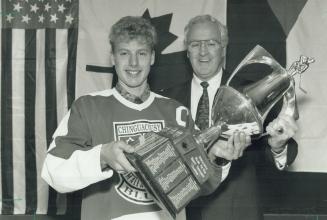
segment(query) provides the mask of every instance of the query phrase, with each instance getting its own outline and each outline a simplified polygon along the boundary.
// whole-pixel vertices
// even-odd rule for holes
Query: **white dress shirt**
[[[191,111],[192,117],[195,121],[198,103],[203,93],[203,87],[199,84],[202,82],[194,73],[191,85]],[[222,70],[220,70],[218,74],[217,74],[212,78],[208,81],[207,81],[209,85],[207,89],[208,93],[209,101],[209,107],[210,105],[209,112],[209,125],[210,127],[212,123],[211,118],[211,111],[215,94],[221,84]]]
[[[203,93],[203,87],[199,84],[202,82],[194,73],[191,85],[191,103],[190,105],[192,117],[195,121],[197,111],[198,103]],[[213,113],[211,113],[214,97],[217,91],[221,84],[222,73],[223,75],[222,68],[214,77],[207,81],[209,85],[207,89],[208,93],[209,103],[210,108],[209,109],[209,126],[213,125],[212,124],[211,115]],[[284,150],[280,153],[276,153],[272,151],[272,152],[276,167],[280,170],[282,170],[285,168],[287,160],[287,145]],[[229,168],[228,169],[224,171],[227,176]]]

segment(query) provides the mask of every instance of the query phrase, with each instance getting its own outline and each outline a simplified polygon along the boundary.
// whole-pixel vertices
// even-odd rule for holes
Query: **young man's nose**
[[[132,54],[129,59],[129,65],[132,66],[137,66],[139,62],[138,61],[138,56],[136,54]]]

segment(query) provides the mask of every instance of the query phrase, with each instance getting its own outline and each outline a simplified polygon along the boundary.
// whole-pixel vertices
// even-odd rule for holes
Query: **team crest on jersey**
[[[134,120],[136,121],[122,122],[114,122],[114,128],[115,140],[122,140],[129,144],[133,144],[134,141],[138,140],[143,138],[143,134],[150,132],[158,132],[163,129],[165,125],[163,120]],[[120,173],[119,175],[120,179],[119,184],[116,185],[115,188],[118,194],[125,199],[131,202],[138,204],[148,205],[154,203],[152,196],[148,193],[144,186],[140,181],[136,174],[132,172],[128,172],[126,173]]]

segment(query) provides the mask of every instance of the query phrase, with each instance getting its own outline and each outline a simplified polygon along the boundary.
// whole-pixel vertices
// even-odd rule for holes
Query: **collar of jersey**
[[[150,94],[150,88],[148,84],[146,84],[146,86],[143,92],[140,96],[137,96],[128,92],[122,85],[118,82],[115,87],[118,93],[126,99],[134,103],[139,104],[144,102],[145,101],[146,101]],[[138,103],[137,101],[138,99]]]
[[[119,102],[128,107],[136,110],[141,111],[146,108],[150,106],[152,103],[155,97],[155,96],[153,92],[150,92],[149,96],[143,103],[139,104],[134,103],[128,100],[121,95],[116,89],[117,88],[113,88],[113,94],[114,96]]]

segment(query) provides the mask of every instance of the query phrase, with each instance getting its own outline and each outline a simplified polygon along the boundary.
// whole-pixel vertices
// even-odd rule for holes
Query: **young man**
[[[150,91],[147,82],[150,66],[154,63],[155,55],[154,49],[156,41],[156,33],[154,27],[146,20],[140,17],[128,17],[121,18],[113,27],[109,36],[112,50],[112,60],[118,76],[118,82],[115,88],[95,93],[81,97],[74,102],[71,109],[59,126],[55,133],[42,169],[42,177],[54,188],[60,192],[68,192],[83,189],[82,211],[81,216],[82,220],[127,219],[171,219],[155,203],[135,174],[134,169],[125,157],[124,152],[133,152],[132,142],[146,133],[152,131],[157,132],[168,125],[176,125],[193,128],[194,124],[187,108],[175,101],[156,94]],[[216,173],[212,176],[213,188],[217,187],[226,174],[223,167],[214,166]],[[247,144],[245,138],[235,137],[237,149]],[[184,211],[178,215],[177,219],[185,219]]]
[[[226,83],[228,75],[223,69],[228,41],[227,28],[216,19],[209,15],[200,15],[191,19],[185,28],[185,45],[187,49],[187,55],[193,68],[193,76],[192,80],[165,90],[161,92],[165,96],[176,99],[190,109],[195,122],[201,129],[210,126],[212,115],[211,109],[213,104],[213,99],[219,87]],[[238,148],[231,157],[222,154],[220,162],[227,163],[224,159],[233,160],[229,176],[219,188],[214,193],[207,197],[203,197],[193,201],[187,208],[187,217],[191,220],[206,219],[233,220],[254,220],[263,219],[263,215],[258,201],[256,181],[255,160],[262,152],[265,146],[252,146],[247,149],[245,144],[243,148]],[[282,170],[295,159],[296,151],[297,153],[296,145],[288,144],[289,140],[294,134],[297,128],[293,118],[283,115],[279,115],[279,117],[269,124],[266,129],[269,134],[268,141],[267,151],[274,162],[278,169]],[[203,100],[207,100],[207,104],[203,105]],[[216,148],[211,151],[220,150],[220,148]],[[234,142],[229,138],[228,143]],[[245,134],[239,133],[240,137]],[[202,108],[206,105],[206,109]],[[219,155],[216,151],[215,155]]]

